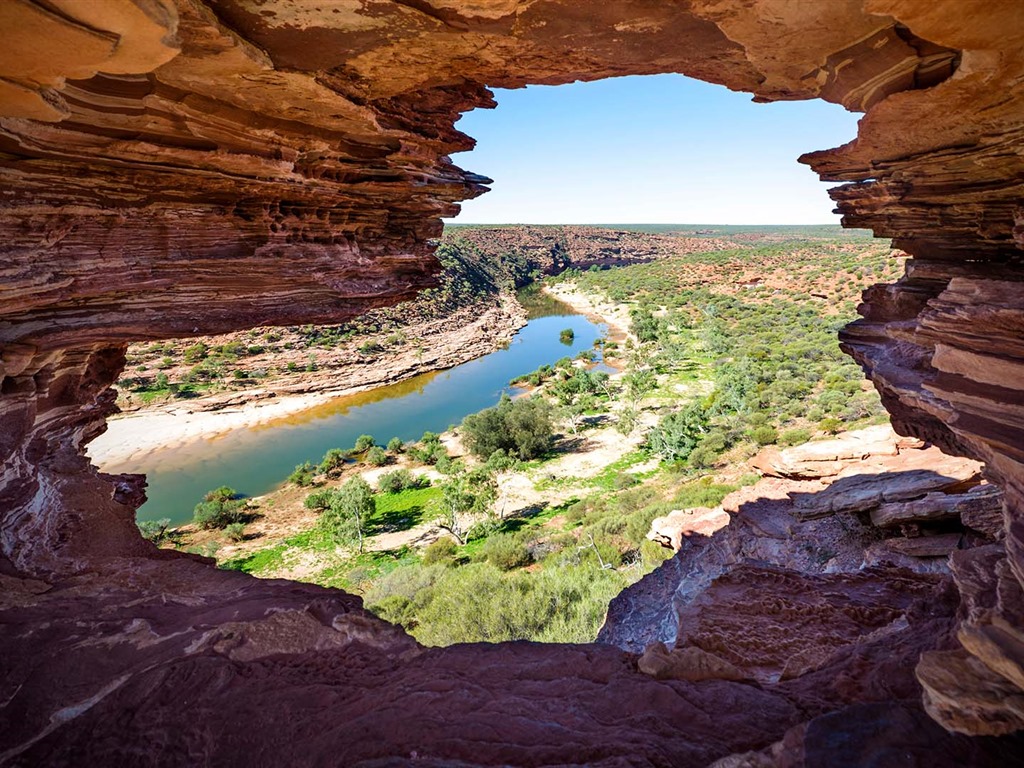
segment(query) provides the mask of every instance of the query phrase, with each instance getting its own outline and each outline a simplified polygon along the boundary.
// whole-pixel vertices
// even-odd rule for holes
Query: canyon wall
[[[144,742],[160,719],[124,720],[146,701],[190,736],[178,763],[232,748],[241,756],[261,743],[242,698],[274,693],[297,705],[323,679],[325,707],[354,679],[384,691],[337,712],[382,711],[375,733],[401,747],[361,752],[350,761],[419,754],[412,742],[429,743],[437,761],[467,758],[466,743],[490,743],[474,760],[515,763],[515,745],[565,744],[545,724],[584,734],[609,717],[623,721],[605,747],[541,750],[526,762],[648,760],[672,754],[678,766],[763,747],[808,720],[786,743],[828,751],[828,735],[887,713],[933,745],[946,736],[908,702],[920,693],[908,679],[899,696],[807,702],[794,693],[759,702],[747,683],[725,680],[697,685],[634,680],[624,653],[606,649],[532,651],[516,647],[431,653],[413,664],[420,650],[347,600],[293,584],[255,585],[184,556],[155,552],[134,531],[133,512],[142,497],[142,478],[100,476],[82,455],[83,445],[104,429],[127,342],[214,333],[260,325],[339,321],[410,296],[433,281],[432,240],[460,201],[481,193],[489,179],[454,167],[447,155],[473,146],[453,125],[465,109],[494,106],[488,88],[677,71],[751,93],[757,101],[822,98],[866,113],[852,143],[801,158],[826,180],[847,182],[832,192],[847,225],[872,229],[914,256],[902,281],[866,291],[862,320],[845,330],[842,341],[878,387],[899,431],[985,462],[988,478],[1005,489],[1003,541],[954,560],[959,593],[937,602],[959,607],[949,630],[958,642],[919,643],[898,651],[917,672],[928,712],[947,728],[974,734],[1003,734],[1024,726],[1024,329],[1024,150],[1024,9],[1012,2],[908,0],[689,0],[612,0],[598,4],[553,0],[205,0],[13,0],[0,6],[6,41],[0,59],[0,570],[3,581],[3,719],[0,761],[69,760],[89,733],[98,758]],[[446,742],[447,724],[399,739],[386,692],[456,688],[461,663],[480,665],[482,700],[518,713],[518,727],[490,728],[472,696],[445,705],[479,725]],[[227,739],[212,746],[204,726],[172,717],[188,679]],[[529,705],[530,687],[506,685],[511,669],[564,678]],[[672,730],[680,696],[707,716],[686,735]],[[729,698],[767,716],[717,729]],[[46,660],[77,654],[79,677],[46,673]],[[786,579],[750,568],[736,577],[767,590]],[[829,710],[857,705],[864,719],[827,719]],[[984,754],[987,742],[955,742],[970,755]],[[623,711],[603,696],[649,702]],[[326,751],[343,735],[336,730],[316,737]],[[160,606],[192,605],[203,618]]]

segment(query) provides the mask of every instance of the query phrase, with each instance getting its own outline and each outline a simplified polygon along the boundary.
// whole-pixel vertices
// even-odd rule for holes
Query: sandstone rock
[[[682,537],[677,555],[613,599],[598,639],[638,653],[654,640],[673,644],[678,633],[676,613],[709,586],[712,581],[736,564],[746,561],[765,563],[806,573],[859,570],[863,564],[865,548],[882,537],[877,528],[863,524],[849,513],[811,521],[799,521],[793,513],[793,493],[817,493],[828,486],[823,482],[766,478],[752,486],[744,487],[723,499],[722,509],[729,517],[729,524],[709,536]]]
[[[773,568],[739,564],[720,577],[687,606],[680,608],[677,647],[695,647],[716,655],[764,684],[794,678],[821,667],[847,647],[869,639],[875,631],[896,632],[906,629],[905,615],[913,603],[933,593],[938,577],[901,571],[867,570],[856,573],[811,576]]]
[[[841,475],[822,492],[813,494],[800,494],[794,498],[796,514],[800,519],[812,519],[840,512],[869,512],[884,504],[914,500],[935,492],[949,493],[966,490],[980,480],[980,468],[977,462],[946,456],[935,449],[927,449],[903,456],[898,464],[894,462],[878,463],[873,467],[879,471],[871,472],[871,467],[858,467],[863,473]]]
[[[683,538],[694,536],[709,536],[729,523],[729,515],[720,508],[701,507],[690,509],[672,511],[666,516],[655,519],[652,523],[647,538],[665,547],[676,550],[680,548]]]
[[[891,539],[886,542],[889,548],[897,552],[914,557],[924,558],[935,557],[947,557],[954,551],[960,548],[963,542],[964,536],[959,533],[945,534],[904,538],[897,538]]]
[[[694,682],[705,680],[723,680],[738,681],[751,680],[751,678],[731,663],[713,654],[696,647],[677,648],[669,650],[664,643],[656,642],[648,646],[638,661],[638,668],[643,673],[660,680],[684,680]]]
[[[832,768],[858,768],[869,765],[909,765],[939,768],[960,768],[964,766],[1006,766],[1017,764],[1024,743],[1019,739],[973,739],[945,731],[920,708],[906,703],[872,702],[853,705],[833,713],[823,715],[790,730],[781,741],[764,750],[724,758],[712,764],[712,768],[790,768],[794,766],[828,766]]]
[[[20,0],[0,8],[6,34],[0,58],[0,231],[0,359],[5,364],[0,399],[0,564],[7,575],[48,580],[48,591],[18,590],[20,605],[3,626],[3,758],[30,764],[118,764],[149,755],[166,764],[396,761],[703,765],[727,754],[763,749],[819,706],[836,708],[838,700],[792,688],[802,705],[742,684],[659,682],[636,673],[615,649],[469,648],[430,652],[399,665],[382,648],[401,641],[378,622],[351,625],[375,650],[315,648],[338,629],[300,617],[310,597],[246,585],[254,603],[212,611],[200,633],[190,609],[218,602],[198,595],[210,564],[154,553],[133,528],[134,499],[83,459],[84,445],[103,430],[128,341],[215,333],[267,324],[337,322],[410,296],[433,283],[432,240],[461,200],[483,193],[487,178],[455,168],[448,156],[473,145],[453,124],[469,108],[494,105],[488,88],[679,71],[771,100],[821,97],[866,112],[854,142],[802,157],[827,182],[846,225],[868,227],[914,256],[899,284],[867,290],[860,320],[842,332],[842,343],[877,386],[898,431],[985,463],[986,478],[1005,490],[1005,550],[989,561],[1001,585],[1024,581],[1024,347],[1021,198],[1024,23],[1017,3],[862,0],[791,4],[768,0],[606,2],[579,9],[563,2],[349,2],[323,7],[302,3]],[[675,565],[657,571],[684,608],[723,567],[758,554],[810,568],[836,567],[860,553],[871,536],[847,516],[805,523],[752,502],[749,517],[702,542],[683,545]],[[922,661],[929,711],[950,727],[980,733],[1001,732],[1020,725],[1020,688],[963,651],[948,651],[949,664]],[[926,730],[911,716],[905,737],[889,729],[880,754],[862,737],[891,710],[879,698],[874,716],[820,721],[816,748],[800,747],[808,763],[829,752],[830,739],[855,743],[864,761],[917,746]],[[912,625],[843,667],[846,689],[906,701],[917,691],[883,689],[874,669],[897,679],[923,640],[905,641]],[[202,655],[186,644],[240,617],[267,629],[254,644],[282,652],[235,661],[201,641]],[[144,605],[151,626],[122,631],[131,605]],[[971,647],[983,654],[1013,647],[1014,632]],[[914,499],[860,489],[855,504]],[[664,617],[664,606],[645,608],[637,601],[628,615]],[[280,607],[292,619],[261,623]],[[916,496],[938,489],[920,482]]]
[[[863,460],[873,456],[898,456],[902,450],[924,447],[920,440],[898,436],[888,424],[842,434],[835,439],[809,442],[799,446],[783,449],[770,446],[763,449],[749,461],[751,467],[766,475],[796,479],[811,479],[835,476],[848,466],[851,460]]]
[[[1001,540],[1004,536],[1004,527],[1003,504],[998,507],[989,503],[990,499],[986,499],[984,503],[966,505],[961,511],[961,521],[967,527],[983,534],[992,540]]]
[[[919,573],[946,574],[951,573],[947,557],[930,557],[924,558],[905,553],[889,545],[894,541],[899,541],[899,539],[887,539],[870,545],[864,550],[864,567],[884,566],[901,568]]]
[[[884,503],[870,511],[872,523],[881,527],[894,527],[902,524],[961,519],[962,515],[966,514],[974,520],[989,518],[993,515],[1001,515],[1003,496],[999,489],[989,485],[980,485],[965,494],[930,493],[919,499],[907,502]]]
[[[997,735],[1011,733],[1024,729],[1024,700],[1019,687],[994,672],[964,649],[952,651],[924,653],[916,669],[916,674],[924,689],[924,705],[929,714],[947,729],[966,734]]]

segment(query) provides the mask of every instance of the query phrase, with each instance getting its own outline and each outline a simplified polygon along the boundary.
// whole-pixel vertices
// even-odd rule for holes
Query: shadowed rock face
[[[919,658],[929,715],[964,733],[1001,734],[1023,725],[1024,629],[1020,583],[1024,582],[1024,207],[1024,9],[1012,2],[904,0],[690,0],[613,0],[596,4],[559,0],[205,0],[14,0],[0,5],[5,38],[0,55],[0,574],[1,762],[152,759],[188,764],[282,754],[310,763],[422,757],[426,761],[686,765],[777,744],[763,759],[828,762],[853,739],[864,756],[940,744],[912,681],[895,690],[853,684],[888,647],[906,670]],[[847,225],[869,227],[913,255],[905,279],[866,291],[861,320],[845,331],[843,343],[877,385],[899,431],[985,462],[988,479],[1005,489],[1004,540],[953,568],[963,603],[948,634],[914,630],[912,643],[878,643],[867,657],[836,661],[855,695],[804,702],[797,679],[768,694],[744,682],[669,683],[637,678],[630,655],[613,649],[470,647],[426,653],[344,597],[325,598],[322,590],[221,576],[192,559],[156,552],[139,539],[131,518],[142,497],[142,478],[100,476],[82,456],[83,445],[103,430],[128,341],[213,333],[260,325],[343,320],[431,285],[437,266],[430,243],[459,201],[481,193],[487,180],[454,167],[447,156],[473,144],[452,126],[462,110],[494,104],[487,88],[659,72],[680,72],[751,93],[759,100],[822,98],[865,112],[855,142],[801,158],[826,179],[847,183],[832,192]],[[443,702],[426,726],[399,732],[395,703]],[[983,762],[1002,748],[988,741],[948,741],[948,753]],[[77,658],[65,676],[46,675],[45,658]],[[743,588],[769,590],[779,580],[748,572]],[[281,702],[281,711],[254,707],[259,695]],[[283,714],[307,703],[301,726]],[[194,717],[184,717],[185,700],[203,702]],[[294,741],[308,740],[311,752],[292,752]]]

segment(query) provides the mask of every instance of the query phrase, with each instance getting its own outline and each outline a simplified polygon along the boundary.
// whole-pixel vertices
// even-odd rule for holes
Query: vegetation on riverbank
[[[285,495],[302,508],[300,527],[266,547],[259,538],[223,547],[222,566],[263,576],[292,577],[361,593],[371,611],[402,624],[424,644],[525,639],[577,642],[594,639],[610,598],[659,564],[669,553],[645,538],[652,520],[674,509],[715,505],[731,490],[754,479],[744,473],[744,460],[765,444],[793,444],[876,421],[884,417],[876,395],[838,349],[836,330],[851,319],[859,290],[874,280],[893,280],[899,265],[887,247],[869,239],[745,233],[715,240],[715,249],[617,268],[567,272],[547,279],[630,310],[632,339],[617,349],[625,369],[610,376],[586,359],[565,360],[519,377],[530,394],[467,418],[463,425],[445,436],[427,435],[415,445],[353,446],[304,465],[285,491],[258,501],[254,514],[280,515]],[[181,546],[211,550],[221,534],[207,532],[178,539]],[[338,495],[361,476],[360,504],[342,505]]]

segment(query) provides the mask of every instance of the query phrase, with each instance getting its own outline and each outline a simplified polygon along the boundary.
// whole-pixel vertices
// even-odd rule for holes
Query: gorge
[[[342,0],[312,4],[291,0],[15,0],[0,7],[8,39],[0,60],[0,364],[0,681],[0,763],[464,765],[861,765],[907,754],[925,765],[1006,764],[1020,760],[1024,722],[1024,457],[1022,250],[1024,246],[1024,12],[1013,3],[849,0],[812,4],[773,0],[620,0],[587,7],[558,0]],[[739,680],[720,664],[698,679],[662,678],[618,646],[506,644],[426,649],[341,591],[217,570],[203,557],[157,550],[139,537],[133,515],[143,500],[143,477],[100,474],[85,457],[85,446],[105,428],[128,343],[301,323],[337,323],[412,296],[435,280],[434,240],[459,201],[480,194],[489,180],[454,167],[447,155],[472,145],[453,125],[461,111],[492,104],[488,88],[662,72],[680,72],[772,100],[822,98],[865,113],[854,142],[800,158],[828,181],[845,225],[869,229],[912,256],[899,282],[871,287],[841,342],[877,388],[898,432],[984,463],[985,478],[1003,490],[1002,522],[986,544],[954,552],[951,580],[869,568],[855,576],[806,574],[743,562],[733,564],[700,598],[727,643],[748,630],[728,621],[730,607],[745,604],[750,628],[794,618],[772,595],[827,596],[874,634],[815,669],[782,682]],[[663,607],[673,596],[651,582],[631,594]]]

